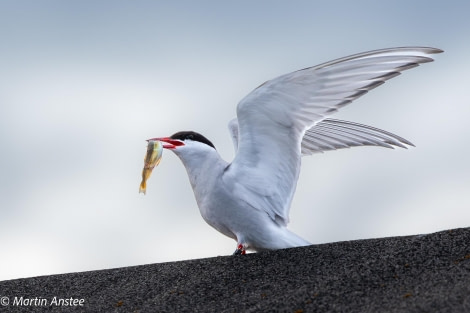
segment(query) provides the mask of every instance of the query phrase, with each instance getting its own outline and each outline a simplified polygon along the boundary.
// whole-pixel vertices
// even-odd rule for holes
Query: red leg
[[[245,255],[246,253],[245,247],[241,244],[239,244],[233,255]]]

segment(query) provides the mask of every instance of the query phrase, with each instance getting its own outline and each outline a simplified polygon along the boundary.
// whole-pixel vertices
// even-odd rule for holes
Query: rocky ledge
[[[470,312],[470,228],[443,231],[432,234],[339,242],[239,256],[227,256],[86,272],[46,276],[12,280],[0,282],[0,312],[293,312]]]

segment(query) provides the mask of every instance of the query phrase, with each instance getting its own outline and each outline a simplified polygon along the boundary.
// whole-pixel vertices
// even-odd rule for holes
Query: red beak
[[[171,139],[170,137],[162,137],[160,138],[153,138],[146,140],[149,141],[160,141],[164,143],[163,146],[163,148],[170,149],[174,149],[178,146],[183,146],[184,144],[182,141],[178,140]]]

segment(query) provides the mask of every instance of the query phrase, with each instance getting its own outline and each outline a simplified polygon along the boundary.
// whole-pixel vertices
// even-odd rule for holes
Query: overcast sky
[[[148,183],[147,196],[138,193],[147,138],[170,135],[179,130],[195,130],[207,136],[226,160],[233,159],[233,150],[226,124],[234,116],[237,102],[262,82],[282,74],[348,55],[374,49],[411,45],[438,47],[446,51],[434,61],[406,72],[351,104],[333,117],[363,123],[390,131],[413,142],[417,147],[406,150],[365,147],[329,152],[304,158],[296,195],[292,204],[290,229],[315,244],[335,241],[427,233],[453,228],[470,226],[470,144],[470,102],[469,74],[470,2],[416,1],[239,1],[231,3],[215,1],[14,1],[0,2],[0,248],[0,280],[50,274],[91,270],[232,254],[237,244],[208,226],[200,216],[184,167],[173,153],[166,151]]]

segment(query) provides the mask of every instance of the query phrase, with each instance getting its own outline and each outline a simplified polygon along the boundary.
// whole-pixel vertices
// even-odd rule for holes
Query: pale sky
[[[374,1],[240,1],[228,4],[218,1],[20,1],[0,3],[0,192],[0,280],[226,255],[235,251],[236,243],[213,229],[201,219],[184,167],[176,156],[167,150],[148,183],[147,196],[138,193],[147,138],[170,135],[179,130],[194,130],[207,136],[226,160],[233,158],[233,150],[227,127],[239,100],[261,83],[282,74],[348,55],[374,49],[411,45],[436,47],[445,50],[435,61],[406,72],[354,102],[333,117],[359,122],[390,131],[413,142],[416,148],[394,150],[370,147],[354,148],[303,158],[301,174],[291,211],[289,228],[314,244],[347,240],[428,233],[453,228],[470,226],[470,145],[470,101],[469,74],[470,3],[463,1],[395,1],[386,3]]]

